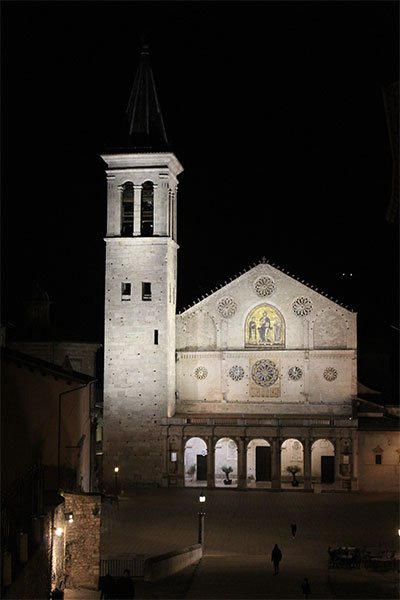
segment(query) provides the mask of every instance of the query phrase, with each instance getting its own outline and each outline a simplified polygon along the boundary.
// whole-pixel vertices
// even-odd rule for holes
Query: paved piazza
[[[395,548],[399,541],[397,531],[400,524],[398,495],[391,494],[331,492],[315,494],[296,491],[277,493],[266,491],[205,490],[207,498],[205,506],[205,556],[197,566],[186,570],[176,582],[173,577],[156,586],[138,582],[136,597],[153,598],[303,598],[300,587],[303,577],[308,576],[312,589],[311,599],[324,598],[377,598],[399,598],[399,572],[375,572],[364,569],[327,569],[327,546],[377,546]],[[128,553],[141,554],[157,554],[179,549],[197,542],[197,518],[199,489],[157,489],[139,488],[133,493],[121,496],[118,510],[110,511],[102,538],[102,556],[115,556]],[[280,576],[274,576],[270,557],[271,549],[276,542],[283,551]],[[297,534],[294,540],[291,535],[290,524],[293,519],[297,524]]]

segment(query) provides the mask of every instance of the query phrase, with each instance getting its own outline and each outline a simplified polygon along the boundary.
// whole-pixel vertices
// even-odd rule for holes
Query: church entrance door
[[[197,474],[197,478],[196,476],[197,481],[206,481],[207,479],[207,456],[199,455],[197,455],[197,468],[196,470]]]
[[[256,481],[271,481],[271,446],[256,446]]]
[[[325,483],[327,484],[334,483],[335,479],[334,474],[334,456],[321,456],[321,483]]]

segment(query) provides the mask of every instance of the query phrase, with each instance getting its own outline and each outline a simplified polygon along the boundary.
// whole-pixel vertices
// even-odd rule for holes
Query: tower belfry
[[[127,148],[101,155],[107,166],[107,217],[106,254],[104,390],[104,452],[103,477],[105,482],[110,482],[114,476],[114,467],[119,466],[120,480],[125,489],[137,484],[164,483],[164,444],[161,434],[161,421],[175,412],[175,334],[177,255],[176,225],[178,176],[182,171],[182,166],[169,148],[150,64],[148,47],[144,45],[127,108],[128,125]]]

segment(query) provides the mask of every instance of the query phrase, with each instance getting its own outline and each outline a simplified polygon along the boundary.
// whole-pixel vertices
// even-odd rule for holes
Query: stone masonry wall
[[[100,570],[100,533],[101,511],[101,496],[94,494],[80,494],[64,493],[65,500],[64,511],[73,513],[73,523],[65,522],[65,555],[66,587],[71,588],[78,588],[97,589]]]

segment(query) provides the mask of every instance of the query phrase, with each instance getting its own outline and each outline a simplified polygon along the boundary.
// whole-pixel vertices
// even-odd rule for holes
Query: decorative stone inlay
[[[208,375],[208,371],[205,367],[201,366],[199,366],[194,370],[194,374],[197,379],[201,380],[205,379]]]
[[[327,367],[324,371],[323,374],[324,378],[328,381],[333,381],[337,378],[338,374],[335,368],[331,367]]]
[[[237,309],[237,305],[235,301],[231,298],[229,297],[225,297],[227,298],[223,298],[218,302],[217,307],[218,311],[222,317],[226,318],[230,318],[231,317],[235,314]]]
[[[264,297],[269,296],[275,291],[275,284],[271,277],[265,276],[261,276],[256,280],[254,284],[254,288],[256,292],[260,297]]]
[[[303,297],[299,297],[294,301],[292,306],[294,313],[298,316],[306,316],[310,314],[312,310],[313,306],[311,301],[309,298]]]
[[[236,381],[240,381],[244,376],[244,370],[241,366],[237,365],[231,367],[229,371],[229,375],[232,379]]]
[[[258,360],[253,366],[251,375],[254,382],[259,385],[265,387],[270,386],[276,382],[279,376],[279,372],[277,366],[273,361],[269,360]]]
[[[290,368],[288,372],[288,375],[291,380],[296,381],[300,380],[302,377],[303,373],[301,368],[296,366],[294,366]]]

